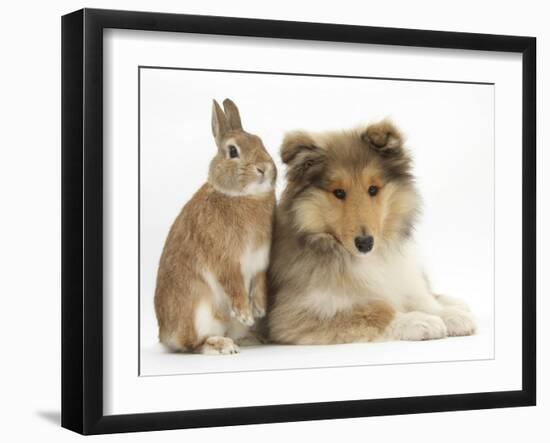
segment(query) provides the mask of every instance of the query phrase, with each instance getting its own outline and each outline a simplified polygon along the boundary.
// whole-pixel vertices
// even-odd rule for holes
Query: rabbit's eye
[[[229,157],[232,158],[238,158],[239,156],[238,150],[237,150],[236,146],[232,145],[229,145],[228,147]]]

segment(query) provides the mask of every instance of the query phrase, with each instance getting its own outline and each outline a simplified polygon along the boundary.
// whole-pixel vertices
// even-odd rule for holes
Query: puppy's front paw
[[[239,308],[234,305],[230,312],[232,318],[234,318],[242,324],[249,327],[253,325],[255,321],[252,311],[249,309]]]
[[[466,336],[474,334],[476,330],[476,323],[471,313],[459,307],[452,307],[450,306],[443,309],[441,316],[447,328],[449,336]]]
[[[389,330],[391,338],[399,340],[417,341],[443,338],[447,336],[447,328],[441,317],[420,312],[410,312],[406,313],[399,313],[390,325]]]

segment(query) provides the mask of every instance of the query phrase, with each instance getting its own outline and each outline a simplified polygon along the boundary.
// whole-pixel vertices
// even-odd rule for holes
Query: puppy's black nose
[[[371,236],[357,236],[354,240],[356,248],[362,253],[366,253],[372,250],[374,243],[374,238]]]

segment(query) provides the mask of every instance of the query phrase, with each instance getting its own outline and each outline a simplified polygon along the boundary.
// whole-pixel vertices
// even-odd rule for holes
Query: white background
[[[2,334],[3,356],[0,382],[3,425],[1,432],[12,442],[33,439],[69,441],[81,438],[57,427],[59,410],[60,228],[60,157],[59,153],[60,77],[60,15],[85,5],[79,2],[58,1],[45,4],[37,2],[11,3],[2,13],[9,18],[2,27],[3,68],[1,72],[2,156],[0,163],[0,186],[2,198],[1,263],[3,269],[0,292],[2,296]],[[527,0],[514,8],[495,2],[482,3],[466,1],[449,5],[438,2],[387,2],[368,5],[347,2],[316,4],[314,8],[292,2],[262,3],[245,1],[196,3],[183,6],[178,2],[157,1],[153,9],[168,11],[346,23],[478,32],[536,35],[539,39],[539,148],[542,148],[543,122],[549,120],[541,109],[550,103],[547,90],[540,89],[543,73],[548,73],[548,32],[542,3]],[[352,440],[363,441],[367,438],[393,440],[414,436],[425,441],[477,441],[484,438],[500,441],[532,440],[546,441],[548,429],[543,419],[550,412],[548,383],[543,378],[539,383],[539,406],[535,408],[464,412],[303,423],[100,437],[99,440],[116,439],[136,441],[179,441],[183,438],[206,441],[251,441],[255,440],[276,441],[312,436],[321,441],[331,441],[344,433]],[[150,10],[153,6],[145,1],[90,1],[87,6]],[[548,352],[539,343],[539,373],[548,368]],[[547,324],[539,323],[540,341],[546,344],[550,331]],[[539,294],[544,293],[548,283],[547,276],[541,276]],[[548,236],[544,235],[540,242],[545,258],[548,248]],[[539,171],[549,166],[546,156],[539,160]],[[546,301],[539,300],[539,313],[546,311]],[[547,202],[542,210],[542,219],[547,220]],[[539,175],[539,183],[547,189],[547,182]]]
[[[248,74],[143,68],[141,72],[141,339],[141,375],[153,375],[283,368],[296,368],[493,358],[494,256],[493,242],[494,234],[494,85]],[[210,130],[211,100],[216,97],[221,102],[227,95],[240,107],[244,128],[261,136],[267,149],[275,160],[279,171],[277,196],[285,186],[284,169],[278,151],[284,133],[292,129],[320,130],[348,129],[390,116],[404,133],[412,156],[424,210],[415,233],[434,291],[458,296],[468,303],[478,319],[480,331],[473,337],[421,343],[363,344],[357,346],[244,348],[240,355],[214,359],[208,356],[170,355],[158,343],[153,300],[158,262],[167,233],[181,207],[206,180],[208,165],[217,150]],[[135,155],[135,148],[130,145],[124,155]],[[121,206],[114,196],[113,208]],[[455,78],[461,79],[462,73],[454,71]],[[374,63],[376,52],[367,61]],[[113,150],[126,149],[116,144]],[[125,195],[124,200],[136,200]]]

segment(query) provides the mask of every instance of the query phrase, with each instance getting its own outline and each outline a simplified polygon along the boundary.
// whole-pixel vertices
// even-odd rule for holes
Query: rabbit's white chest
[[[268,244],[254,248],[250,247],[246,248],[240,260],[240,267],[246,289],[250,290],[250,283],[253,277],[258,273],[266,270],[268,265],[270,248]]]

